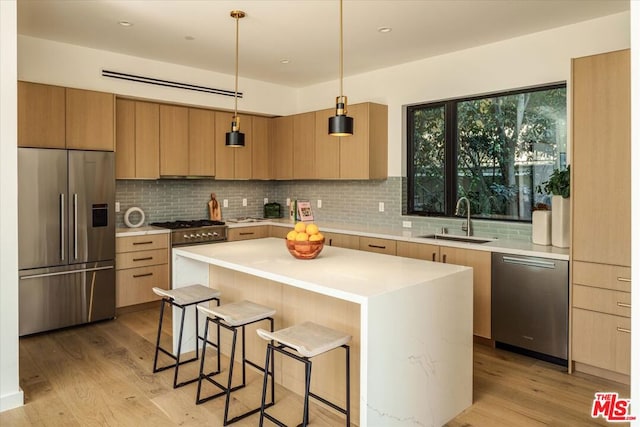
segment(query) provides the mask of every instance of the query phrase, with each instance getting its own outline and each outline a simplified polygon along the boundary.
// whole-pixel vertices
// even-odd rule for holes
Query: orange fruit
[[[294,229],[295,231],[300,233],[301,232],[305,232],[306,228],[306,224],[302,222],[299,222],[295,224]]]
[[[296,241],[307,241],[309,240],[309,236],[304,232],[301,232],[296,234]]]
[[[319,230],[318,226],[312,223],[306,226],[306,230],[305,230],[308,235],[314,235],[318,233],[319,231]]]
[[[292,231],[289,231],[286,237],[286,239],[291,241],[295,241],[296,239],[297,232],[294,230],[290,230]]]

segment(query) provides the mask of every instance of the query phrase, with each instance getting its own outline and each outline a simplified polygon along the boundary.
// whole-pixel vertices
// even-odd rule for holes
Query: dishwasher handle
[[[556,265],[554,261],[550,261],[541,259],[533,258],[524,258],[509,256],[502,256],[502,261],[507,264],[512,264],[542,268],[555,269]]]

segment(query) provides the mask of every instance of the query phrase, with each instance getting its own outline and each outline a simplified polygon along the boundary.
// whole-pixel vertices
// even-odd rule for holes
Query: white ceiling
[[[296,87],[337,79],[339,70],[339,0],[219,0],[215,1],[195,0],[18,0],[18,30],[20,34],[231,74],[235,72],[235,20],[230,17],[230,10],[244,10],[248,16],[240,21],[239,76]],[[344,0],[344,72],[346,76],[493,42],[629,10],[630,0]],[[392,31],[385,34],[376,31],[380,27],[391,27]],[[119,20],[133,23],[129,28],[119,25]],[[281,59],[289,59],[289,64],[282,64]]]

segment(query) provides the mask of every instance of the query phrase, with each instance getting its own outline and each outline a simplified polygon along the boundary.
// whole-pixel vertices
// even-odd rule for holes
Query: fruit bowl
[[[313,241],[301,241],[285,240],[287,248],[291,254],[293,256],[298,259],[312,259],[316,258],[323,248],[325,239],[323,237],[321,240]]]

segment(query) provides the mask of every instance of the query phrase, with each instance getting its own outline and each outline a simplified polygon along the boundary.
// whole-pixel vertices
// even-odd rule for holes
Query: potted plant
[[[538,193],[552,194],[551,241],[551,245],[564,248],[569,247],[569,239],[570,185],[570,166],[563,170],[554,169],[548,180],[537,186]]]

